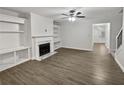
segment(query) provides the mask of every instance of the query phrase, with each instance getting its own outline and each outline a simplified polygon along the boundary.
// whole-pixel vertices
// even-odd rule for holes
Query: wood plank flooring
[[[113,85],[120,84],[124,84],[124,73],[122,72],[121,71],[119,67],[112,57],[107,51],[107,50],[104,45],[105,44],[95,44],[94,51],[92,52],[76,50],[63,48],[56,50],[59,52],[58,53],[40,62],[36,61],[29,61],[25,63],[19,65],[9,69],[2,72],[0,72],[0,84],[8,85],[26,85],[45,85],[43,84],[52,85],[79,85],[91,84],[89,85],[96,84],[115,84]]]

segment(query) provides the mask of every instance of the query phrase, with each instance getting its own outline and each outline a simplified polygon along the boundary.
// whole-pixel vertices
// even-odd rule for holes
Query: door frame
[[[105,42],[105,44],[108,50],[110,51],[110,36],[111,38],[110,32],[111,28],[110,30],[111,23],[107,22],[108,23],[96,23],[92,24],[92,50],[94,46],[94,26],[99,25],[107,25],[108,27],[107,32],[108,30],[108,38],[109,36],[108,41]],[[107,43],[108,43],[108,44],[107,45]]]

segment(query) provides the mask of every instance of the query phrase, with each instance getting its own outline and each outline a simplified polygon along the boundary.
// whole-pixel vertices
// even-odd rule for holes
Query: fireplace
[[[32,60],[36,60],[41,61],[41,60],[49,57],[56,53],[55,51],[54,53],[54,47],[53,49],[54,46],[53,39],[52,35],[51,37],[42,36],[44,37],[40,36],[41,37],[37,36],[39,37],[33,37],[32,42],[33,40],[32,47]]]
[[[44,54],[50,53],[50,43],[46,43],[44,44],[40,44],[39,47],[39,56],[46,55]]]

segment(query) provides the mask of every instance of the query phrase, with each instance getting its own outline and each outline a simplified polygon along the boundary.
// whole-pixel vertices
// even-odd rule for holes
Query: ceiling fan
[[[78,18],[85,18],[85,16],[81,13],[83,12],[77,11],[75,10],[77,9],[73,9],[69,11],[70,12],[66,14],[64,13],[60,14],[66,17],[61,18],[64,19],[68,18],[69,21],[75,21],[77,17]]]

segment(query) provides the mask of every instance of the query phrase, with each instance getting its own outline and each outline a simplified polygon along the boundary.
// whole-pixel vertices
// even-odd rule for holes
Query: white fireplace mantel
[[[52,55],[55,54],[54,49],[53,37],[51,36],[33,36],[32,39],[32,59],[35,60],[39,60],[39,61]],[[46,54],[42,56],[39,56],[39,45],[41,44],[45,44],[46,43],[50,43],[50,53]]]
[[[43,35],[44,36],[40,35],[38,36],[32,36],[32,38],[39,38],[50,37],[55,37],[52,35],[45,35],[47,36]]]

